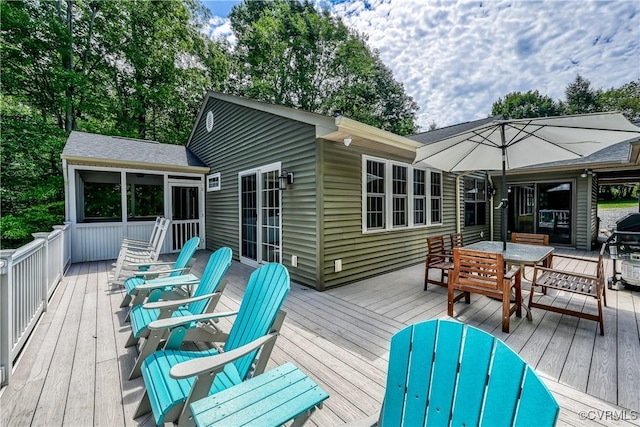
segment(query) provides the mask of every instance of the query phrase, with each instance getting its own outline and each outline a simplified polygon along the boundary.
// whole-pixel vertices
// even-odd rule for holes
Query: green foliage
[[[561,115],[563,111],[562,106],[559,102],[555,102],[552,98],[542,95],[537,91],[529,91],[525,93],[517,92],[513,92],[506,95],[504,99],[500,98],[493,104],[491,115],[501,115],[506,119],[514,119],[555,116]]]
[[[1,181],[0,190],[2,217],[0,225],[3,247],[31,240],[31,232],[48,230],[63,220],[64,187],[60,157],[69,131],[74,130],[155,140],[168,143],[184,144],[188,138],[203,96],[209,90],[225,91],[279,104],[325,114],[340,110],[348,117],[400,134],[414,133],[417,107],[375,52],[367,46],[365,37],[346,27],[342,20],[316,8],[311,1],[285,0],[264,1],[247,0],[235,7],[230,17],[237,42],[232,48],[227,41],[213,40],[203,34],[210,16],[200,0],[26,0],[22,1],[0,1],[0,54],[2,61],[0,80],[2,87]],[[87,200],[89,210],[99,216],[119,216],[121,200],[110,200],[110,191],[98,191],[96,200]],[[141,211],[158,209],[158,200],[146,200]]]
[[[2,208],[2,215],[0,219],[0,236],[2,248],[17,247],[32,240],[31,233],[39,231],[52,231],[52,226],[61,224],[64,219],[64,205],[63,180],[59,155],[66,140],[66,134],[50,119],[43,119],[41,115],[33,113],[32,108],[10,97],[3,96],[0,100],[2,119],[2,130],[0,140],[0,164],[2,172],[2,179],[0,183],[0,204]]]
[[[640,184],[611,184],[609,185],[600,185],[598,199],[604,201],[620,202],[625,200],[637,203],[638,199],[638,193],[640,189]]]
[[[347,117],[403,135],[414,132],[416,128],[415,122],[416,104],[404,91],[403,86],[393,78],[391,71],[380,60],[378,53],[368,48],[365,37],[346,27],[340,18],[332,16],[325,10],[318,10],[311,1],[285,0],[276,0],[268,2],[257,0],[247,0],[234,7],[230,16],[231,25],[237,40],[233,56],[233,69],[230,80],[230,88],[233,92],[252,98],[323,114],[330,114],[339,109]]]
[[[599,99],[600,95],[600,91],[592,89],[590,81],[577,74],[575,81],[569,84],[565,91],[565,96],[566,100],[565,105],[566,113],[570,115],[575,114],[579,114],[592,113],[602,111]]]
[[[3,215],[0,219],[0,248],[7,249],[17,248],[31,242],[33,239],[32,233],[40,231],[50,232],[53,231],[52,226],[62,224],[64,220],[64,201],[58,201],[56,202],[46,203],[30,206],[22,210],[16,215],[11,214]]]
[[[540,94],[537,90],[524,93],[518,92],[509,93],[504,98],[499,98],[492,106],[491,116],[501,114],[507,119],[529,118],[590,113],[608,111],[619,111],[628,119],[633,122],[640,121],[640,80],[632,81],[617,88],[612,88],[605,91],[601,89],[593,89],[589,80],[577,74],[575,80],[567,85],[565,92],[566,99],[562,101],[553,101],[550,97]]]
[[[618,88],[614,88],[601,92],[599,102],[604,111],[621,111],[631,122],[636,122],[640,121],[640,80],[632,81]]]

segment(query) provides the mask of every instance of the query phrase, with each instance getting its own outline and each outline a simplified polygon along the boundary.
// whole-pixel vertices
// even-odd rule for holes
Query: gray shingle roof
[[[181,145],[165,144],[151,141],[73,131],[69,136],[62,153],[62,157],[76,157],[90,159],[99,159],[113,161],[115,165],[119,162],[129,162],[185,167],[208,167],[201,160],[186,147]]]
[[[448,137],[471,129],[489,123],[494,120],[499,120],[503,119],[503,116],[499,115],[477,120],[471,121],[436,129],[429,131],[409,136],[408,138],[424,144],[429,144]]]
[[[531,169],[544,168],[558,166],[587,166],[604,163],[621,163],[628,162],[631,151],[631,145],[630,141],[626,141],[611,146],[594,153],[588,156],[576,159],[552,162],[531,166],[520,168],[521,169]]]

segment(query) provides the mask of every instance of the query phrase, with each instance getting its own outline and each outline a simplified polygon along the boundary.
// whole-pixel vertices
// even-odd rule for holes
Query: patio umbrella
[[[502,170],[502,195],[501,199],[502,217],[502,239],[506,249],[507,225],[507,198],[506,171],[513,169],[556,161],[576,159],[587,156],[617,143],[640,137],[640,129],[629,122],[621,113],[606,113],[508,120],[496,120],[418,148],[414,164],[421,162],[446,172],[458,172],[480,170]]]

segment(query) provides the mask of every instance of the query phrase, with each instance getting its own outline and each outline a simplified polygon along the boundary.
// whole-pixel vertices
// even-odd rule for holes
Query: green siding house
[[[338,115],[326,116],[211,91],[204,99],[186,147],[76,132],[71,133],[62,156],[66,183],[67,217],[82,250],[73,256],[75,261],[114,258],[122,236],[145,237],[156,215],[164,215],[173,221],[165,251],[176,252],[185,239],[198,234],[208,250],[230,246],[236,260],[253,267],[266,262],[280,262],[289,268],[292,279],[319,291],[424,262],[426,255],[426,237],[462,233],[466,244],[492,238],[499,241],[502,220],[494,194],[500,194],[498,175],[481,171],[453,175],[413,164],[418,147],[477,126],[494,118],[458,124],[405,138]],[[574,162],[557,162],[509,172],[509,231],[549,233],[552,244],[588,249],[597,241],[597,183],[640,181],[640,141],[630,141]],[[116,208],[106,213],[92,210],[91,195],[96,191],[112,191]]]
[[[331,117],[213,92],[205,99],[186,147],[211,168],[206,191],[206,247],[213,250],[221,246],[231,246],[236,258],[249,265],[275,261],[287,265],[294,281],[322,290],[425,261],[427,236],[456,232],[456,207],[463,208],[456,200],[456,176],[414,165],[415,149],[423,143],[387,132],[341,116]],[[480,231],[488,232],[489,227],[480,227],[476,240],[480,240]]]

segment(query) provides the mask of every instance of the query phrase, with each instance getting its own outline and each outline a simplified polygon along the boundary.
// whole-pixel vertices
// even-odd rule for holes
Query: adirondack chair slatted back
[[[156,259],[157,259],[162,249],[163,244],[170,224],[170,220],[162,217],[160,226],[158,232],[155,237],[155,240],[152,245],[152,250]]]
[[[180,270],[186,268],[198,247],[200,243],[200,238],[196,236],[188,240],[183,246],[177,258],[173,265],[172,269],[176,270]],[[170,277],[174,277],[183,274],[183,271],[174,271],[169,274]]]
[[[148,242],[143,242],[142,240],[127,238],[129,237],[124,237],[122,240],[123,243],[130,242],[141,243],[139,244],[146,243],[150,248],[155,240],[156,236],[159,231],[162,219],[164,218],[160,217],[156,217],[155,223],[149,238]]]
[[[454,251],[454,262],[453,281],[456,285],[460,285],[462,289],[474,288],[492,291],[502,292],[504,285],[504,263],[502,254],[476,251],[457,248]]]
[[[380,426],[449,425],[537,425],[542,426],[555,424],[559,410],[557,403],[535,372],[514,352],[499,340],[485,332],[461,323],[444,320],[431,320],[407,327],[392,337],[386,390],[379,422]]]
[[[198,297],[215,292],[231,264],[232,258],[232,250],[227,247],[222,247],[214,252],[210,257],[202,276],[194,293],[193,298]],[[192,314],[203,314],[211,299],[203,299],[189,304],[189,312]]]
[[[270,263],[264,265],[252,273],[249,281],[237,315],[229,334],[224,350],[229,351],[251,342],[258,338],[267,334],[272,327],[290,289],[290,281],[288,271],[283,265],[276,263]],[[240,376],[243,380],[247,378],[257,351],[256,351],[234,362]]]

